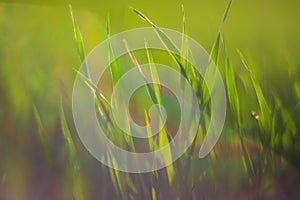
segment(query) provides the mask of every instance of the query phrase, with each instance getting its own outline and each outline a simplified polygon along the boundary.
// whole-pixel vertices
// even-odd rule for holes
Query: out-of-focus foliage
[[[298,55],[300,51],[300,28],[298,24],[300,5],[299,1],[234,1],[222,30],[218,29],[228,2],[219,0],[187,1],[135,1],[130,5],[118,2],[87,1],[85,5],[75,1],[73,5],[74,15],[77,21],[76,29],[77,37],[81,33],[82,39],[74,39],[74,28],[69,12],[69,7],[60,2],[31,4],[0,4],[0,161],[0,199],[68,199],[123,198],[157,199],[181,197],[190,198],[218,198],[239,199],[246,196],[265,198],[279,198],[296,197],[298,193],[286,193],[288,187],[294,192],[293,187],[299,183],[300,149],[299,123],[300,111],[300,59]],[[207,158],[200,160],[195,156],[200,142],[196,142],[185,156],[166,169],[144,175],[131,175],[106,168],[91,158],[80,142],[75,132],[70,111],[72,87],[72,83],[84,55],[77,56],[83,42],[86,53],[90,52],[97,44],[111,35],[130,28],[149,26],[127,7],[133,6],[144,13],[158,26],[182,31],[195,39],[210,52],[224,78],[228,96],[228,113],[224,130],[220,140],[212,153]],[[114,82],[118,77],[116,69],[121,64],[116,62],[98,86],[109,100]],[[164,104],[171,97],[160,93],[158,86],[145,87],[138,96],[149,96],[146,104],[160,102]],[[149,49],[141,55],[139,51],[132,56],[133,60],[148,62],[159,61],[170,62],[170,55],[157,56],[158,52]],[[202,141],[209,121],[204,117],[198,132],[197,141]],[[170,127],[177,123],[175,103],[166,106],[171,113]],[[194,72],[189,69],[180,69],[182,73],[186,73],[194,87],[198,87]],[[145,121],[149,121],[145,108],[140,115]],[[156,141],[149,140],[149,146],[153,149],[157,148]],[[167,143],[166,133],[160,136],[161,143]],[[174,60],[182,62],[184,67],[189,64],[179,57]],[[182,28],[182,3],[184,7],[184,28]],[[131,145],[132,141],[128,138],[122,145]],[[113,126],[107,126],[108,132],[114,132]],[[61,98],[65,113],[60,108]],[[187,45],[181,53],[187,53]],[[153,70],[153,79],[158,78]],[[107,123],[105,114],[102,123]],[[108,14],[111,22],[106,23]]]

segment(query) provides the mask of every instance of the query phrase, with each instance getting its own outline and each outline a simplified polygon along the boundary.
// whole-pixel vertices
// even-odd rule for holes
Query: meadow
[[[1,80],[0,117],[1,121],[0,136],[0,199],[204,199],[298,199],[300,195],[298,189],[300,182],[300,126],[299,122],[300,112],[299,43],[300,28],[298,23],[300,3],[292,0],[283,2],[265,1],[197,1],[157,2],[109,3],[89,1],[85,3],[76,0],[72,5],[72,10],[67,4],[56,2],[42,4],[34,1],[23,3],[0,3],[0,76]],[[140,125],[149,123],[148,107],[156,103],[164,105],[168,114],[167,125],[158,136],[147,141],[136,141],[130,137],[122,137],[123,134],[110,119],[112,106],[104,98],[110,100],[113,88],[120,76],[131,68],[147,63],[151,65],[154,61],[171,66],[185,76],[197,94],[197,100],[203,112],[196,138],[190,148],[177,160],[166,168],[143,174],[130,174],[107,167],[92,157],[83,145],[77,133],[72,114],[72,88],[75,77],[79,74],[93,90],[98,87],[102,92],[95,93],[96,104],[99,108],[98,116],[102,126],[113,141],[123,148],[136,152],[151,151],[164,146],[170,141],[180,121],[178,103],[171,92],[164,88],[154,84],[143,87],[136,92],[130,108],[133,117]],[[112,64],[98,84],[92,85],[87,74],[81,74],[79,68],[85,57],[96,45],[117,33],[136,27],[153,27],[167,48],[172,48],[169,38],[164,36],[161,27],[173,29],[188,35],[193,38],[204,47],[222,75],[227,95],[227,112],[224,126],[220,139],[209,155],[202,159],[198,159],[198,152],[208,127],[210,111],[210,96],[202,77],[193,71],[193,66],[183,58],[188,52],[188,44],[183,41],[180,55],[148,49],[144,51],[130,52]],[[108,153],[107,158],[114,164],[114,158]],[[151,71],[153,79],[157,79],[156,73]],[[114,57],[112,49],[109,56]]]

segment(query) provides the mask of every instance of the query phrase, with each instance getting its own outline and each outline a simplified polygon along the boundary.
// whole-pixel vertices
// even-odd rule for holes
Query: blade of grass
[[[69,158],[71,166],[71,172],[70,172],[72,188],[73,198],[75,199],[82,200],[86,198],[84,198],[83,187],[83,180],[80,174],[80,164],[76,154],[76,149],[74,145],[73,139],[72,139],[70,131],[68,127],[63,108],[61,104],[61,109],[60,116],[62,132],[64,137],[66,141],[66,145]]]
[[[114,54],[111,42],[110,23],[110,19],[108,15],[108,19],[106,25],[107,36],[109,52],[109,57],[110,69],[113,80],[114,86],[117,83],[121,76],[119,69],[119,66]]]
[[[186,19],[185,14],[184,7],[182,4],[182,36],[180,58],[180,62],[185,70],[186,72],[186,74],[192,87],[196,90],[197,90],[198,86],[198,80],[196,70],[192,64],[193,63],[195,63],[191,52],[189,48],[187,31],[186,30]],[[181,77],[181,88],[184,88],[184,82],[185,84],[184,78],[185,77]],[[189,58],[189,61],[187,61],[187,58]]]
[[[243,54],[238,50],[237,51],[238,53],[243,64],[243,65],[249,73],[251,78],[251,81],[255,91],[258,103],[260,108],[261,114],[261,119],[259,120],[263,128],[266,134],[271,133],[272,128],[271,125],[272,124],[271,122],[272,120],[271,111],[266,101],[262,90],[259,84],[255,78],[252,72],[250,67],[247,62]],[[268,137],[271,135],[265,135]],[[266,138],[264,139],[268,139],[270,138]]]
[[[85,59],[86,56],[85,55],[84,45],[81,33],[77,22],[74,15],[73,10],[71,5],[69,5],[70,13],[72,20],[73,28],[76,42],[77,46],[77,50],[79,55],[80,61],[82,63],[84,74],[88,79],[90,79],[90,75],[88,69],[87,63]]]
[[[221,23],[219,27],[219,31],[216,39],[213,45],[212,49],[210,53],[210,59],[209,64],[206,70],[204,80],[213,82],[212,83],[212,86],[214,83],[216,74],[216,70],[217,70],[211,62],[214,62],[217,67],[218,63],[218,60],[220,47],[221,33],[222,28],[226,20],[230,9],[232,4],[232,0],[230,0],[224,13]],[[203,84],[205,84],[206,83],[202,83],[203,96],[203,103],[205,106],[208,102],[210,98],[210,95],[208,90]]]
[[[168,136],[167,131],[164,127],[158,135],[158,137],[159,149],[160,149],[169,144],[170,141]],[[174,179],[176,172],[175,174],[175,169],[173,164],[171,164],[166,167],[166,169],[167,175],[170,186],[171,185]],[[172,161],[172,153],[170,148],[168,148],[168,151],[164,154],[162,156],[162,161],[168,163],[171,159]],[[160,124],[161,128],[163,126],[162,121],[160,121],[161,125]]]
[[[130,7],[132,10],[134,12],[145,21],[151,25],[154,29],[162,42],[164,45],[169,51],[169,53],[174,60],[177,65],[178,65],[181,72],[184,77],[188,79],[186,72],[184,68],[184,67],[180,61],[181,59],[180,52],[176,46],[162,30],[157,26],[148,18],[141,12],[134,8]]]
[[[181,64],[182,62],[183,66],[186,66],[187,65],[186,61],[187,60],[183,58],[187,58],[188,50],[188,40],[186,30],[186,21],[184,7],[182,4],[182,36],[181,53],[182,57],[181,58]]]
[[[149,83],[149,82],[146,77],[141,68],[139,63],[133,53],[130,51],[127,43],[125,39],[124,41],[125,47],[132,61],[138,69],[146,84],[146,88],[149,95],[154,104],[158,104],[159,103],[157,97],[157,96],[153,88]]]
[[[61,126],[63,135],[66,141],[70,156],[72,166],[74,169],[78,169],[79,167],[79,163],[76,157],[76,151],[71,134],[66,121],[64,111],[62,105],[61,107],[61,111],[60,115],[61,121]]]
[[[300,83],[296,82],[294,84],[294,91],[298,100],[298,105],[300,102]]]
[[[155,151],[156,147],[155,141],[153,136],[152,138],[152,132],[150,126],[148,126],[147,129],[148,138],[147,138],[148,140],[150,151]],[[150,122],[147,111],[145,109],[144,111],[144,116],[146,125],[149,125],[150,123]]]
[[[202,86],[203,96],[203,104],[205,107],[208,103],[210,99],[210,92],[206,86],[204,85],[212,85],[213,87],[215,80],[215,76],[216,76],[218,59],[220,44],[220,32],[219,32],[216,40],[213,45],[210,55],[210,60],[208,64],[208,66],[205,72],[205,77],[203,81],[201,82]]]
[[[151,198],[152,200],[156,200],[157,198],[156,191],[154,187],[152,185],[151,194]]]
[[[96,91],[97,94],[98,92],[98,94],[105,103],[110,104],[103,94],[101,90],[90,80],[92,79],[90,79],[83,74],[79,71],[75,69],[74,70],[82,79],[92,90]]]
[[[107,153],[107,156],[110,163],[113,167],[114,168],[109,168],[109,171],[111,179],[115,188],[120,196],[121,199],[127,199],[127,189],[126,185],[123,181],[120,172],[117,170],[114,169],[118,169],[117,163],[114,156],[113,155],[109,150]]]
[[[93,82],[80,72],[78,70],[74,69],[76,72],[85,83],[90,87],[92,91],[96,91],[97,101],[96,102],[101,110],[105,116],[106,120],[110,123],[113,124],[110,116],[110,104],[103,94],[102,92]]]
[[[147,82],[147,88],[149,95],[151,98],[154,104],[156,104],[158,103],[156,95],[153,88],[149,85],[148,81],[145,76],[136,58],[133,53],[129,50],[128,45],[126,41],[124,41],[125,45],[125,49],[126,48],[129,55],[134,64],[138,67],[140,74],[144,77],[145,81],[146,84]],[[163,128],[159,134],[158,137],[158,147],[161,148],[169,143],[169,140],[168,135],[165,128]],[[171,165],[170,165],[166,168],[167,172],[168,178],[170,184],[172,183],[175,173],[174,167]],[[168,162],[171,158],[172,157],[170,149],[169,148],[169,152],[161,156],[164,162]],[[160,127],[161,127],[165,124],[161,124],[163,123],[161,119],[160,122]],[[160,112],[161,116],[162,116],[161,110]]]
[[[153,87],[156,98],[158,104],[160,104],[161,98],[160,100],[160,95],[159,78],[156,68],[155,63],[154,65],[154,60],[150,50],[149,51],[148,45],[146,39],[145,42],[145,48],[149,65],[150,65],[150,71],[153,82],[157,83],[158,84],[154,84]]]
[[[228,4],[227,3],[227,7],[223,15],[222,21],[219,27],[219,31],[222,29],[227,18],[231,7],[232,5],[232,1],[234,0],[230,0]]]
[[[226,43],[224,39],[223,38],[223,42],[226,56],[225,61],[225,74],[227,91],[229,103],[238,127],[239,132],[241,135],[241,120],[240,109],[239,96],[237,90],[235,79],[235,76],[233,68],[229,58]]]
[[[34,104],[33,107],[35,120],[37,124],[37,126],[39,138],[45,152],[46,158],[49,163],[51,159],[50,144],[48,139],[47,139],[45,130],[39,113],[38,110]]]
[[[280,133],[288,132],[292,134],[294,136],[296,136],[297,132],[297,129],[296,124],[293,117],[292,118],[292,113],[290,112],[283,106],[281,101],[279,97],[275,96],[275,100],[276,106],[278,109],[280,113],[280,117],[282,121],[278,131]]]

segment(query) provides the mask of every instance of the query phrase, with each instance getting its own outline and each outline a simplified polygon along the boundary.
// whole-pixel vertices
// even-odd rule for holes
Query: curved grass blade
[[[149,95],[154,104],[158,104],[158,100],[154,90],[145,76],[145,75],[142,70],[139,63],[133,53],[129,50],[128,45],[126,40],[124,40],[125,47],[132,61],[138,69],[141,75],[145,81],[146,85],[146,88]]]
[[[104,117],[105,120],[113,126],[114,126],[113,122],[110,116],[110,104],[101,91],[93,82],[80,72],[78,70],[74,69],[82,79],[91,89],[91,90],[96,92],[96,97],[95,102],[99,108],[101,113],[103,113]]]
[[[178,65],[181,72],[184,77],[188,79],[186,72],[186,71],[180,60],[181,60],[180,52],[176,46],[162,30],[157,26],[148,18],[141,12],[136,9],[131,7],[131,8],[133,11],[134,12],[145,21],[151,25],[154,29],[162,42],[164,45],[169,51],[169,53],[174,60],[177,65]]]
[[[105,97],[102,92],[92,81],[79,71],[75,69],[74,69],[77,74],[78,72],[78,74],[82,79],[92,90],[96,91],[96,93],[100,96],[102,100],[108,104],[109,104],[108,100]]]

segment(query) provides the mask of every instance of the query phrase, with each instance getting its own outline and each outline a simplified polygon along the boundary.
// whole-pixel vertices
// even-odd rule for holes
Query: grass
[[[285,160],[294,164],[296,168],[300,169],[300,143],[299,128],[295,116],[299,110],[300,98],[300,84],[296,80],[293,86],[298,102],[294,107],[295,112],[290,112],[279,97],[270,93],[264,89],[253,71],[254,66],[250,64],[246,57],[241,51],[237,50],[241,63],[245,67],[239,69],[240,74],[236,73],[237,66],[233,66],[231,62],[222,28],[228,15],[232,1],[230,1],[221,21],[219,31],[210,53],[211,61],[217,64],[218,68],[223,74],[223,78],[226,84],[227,99],[229,110],[221,141],[228,147],[224,148],[217,146],[204,160],[199,160],[196,150],[200,147],[209,123],[210,107],[210,95],[203,79],[184,58],[189,52],[189,48],[186,37],[187,33],[184,9],[182,9],[183,18],[182,39],[182,48],[178,49],[163,31],[143,13],[133,8],[130,9],[149,25],[153,27],[167,50],[170,57],[180,73],[186,78],[193,87],[197,95],[199,105],[204,112],[200,122],[196,139],[186,153],[178,160],[164,169],[144,174],[128,174],[102,166],[100,174],[111,184],[113,191],[113,197],[120,199],[201,199],[221,197],[209,186],[213,185],[217,188],[229,188],[231,192],[241,190],[240,185],[245,184],[250,188],[258,184],[261,186],[270,179],[263,179],[263,176],[270,176],[268,169],[276,167],[277,160],[274,151],[283,156]],[[95,101],[98,108],[98,117],[101,125],[107,132],[111,140],[123,148],[132,151],[137,151],[137,141],[119,130],[111,116],[111,105],[96,84],[92,83],[85,59],[84,45],[78,24],[75,19],[72,9],[70,10],[80,62],[84,64],[84,75],[77,71],[95,93]],[[63,109],[61,109],[61,125],[68,157],[70,171],[69,176],[74,199],[86,199],[88,194],[86,185],[88,181],[81,173],[81,164],[72,135],[67,123]],[[164,127],[157,137],[149,138],[147,148],[152,151],[160,148],[169,143],[172,138]],[[145,78],[147,97],[154,104],[161,104],[165,94],[157,84],[149,84]],[[152,79],[159,83],[159,78],[155,66],[155,59],[153,50],[148,48],[147,41],[145,41],[145,55],[151,71]],[[242,102],[242,95],[248,95],[240,88],[251,88],[256,97],[257,110],[251,112],[246,109],[248,102]],[[230,152],[230,156],[224,155],[228,148],[234,148],[238,155],[236,159],[231,159],[238,172],[247,178],[241,179],[232,172],[236,170],[228,170],[233,174],[226,174],[227,165],[232,166],[223,160],[225,156],[228,160],[234,152]],[[110,64],[110,71],[114,86],[124,72],[120,61],[116,60]],[[49,151],[49,145],[45,137],[42,122],[37,109],[33,108],[38,126],[40,142],[46,147],[44,151]],[[144,76],[137,57],[135,53],[128,50],[128,54],[133,64],[139,69],[141,76]],[[262,155],[259,159],[252,155],[251,145],[246,141],[255,141],[258,146],[258,152]],[[215,72],[213,68],[208,67],[205,76],[208,80],[214,82]],[[249,119],[245,117],[245,111],[247,116],[252,116],[252,136],[246,133],[250,130],[245,129],[245,124],[249,123]],[[109,151],[106,158],[114,165],[118,165]],[[110,61],[115,59],[114,52],[109,42],[109,51]],[[110,23],[108,18],[106,29],[108,41],[110,41]],[[144,122],[148,124],[149,118],[146,110],[144,110]],[[228,177],[233,179],[230,186],[226,185]],[[251,195],[255,198],[262,198],[261,193]],[[168,155],[164,155],[162,161],[171,157],[171,151]],[[108,198],[110,194],[106,194],[103,199]],[[128,45],[125,40],[124,45],[129,49]],[[127,130],[132,131],[129,125]],[[242,82],[242,87],[237,86]],[[221,164],[225,165],[220,170]],[[99,184],[99,189],[104,190]],[[147,133],[151,135],[151,129]],[[108,171],[108,175],[104,174]]]

